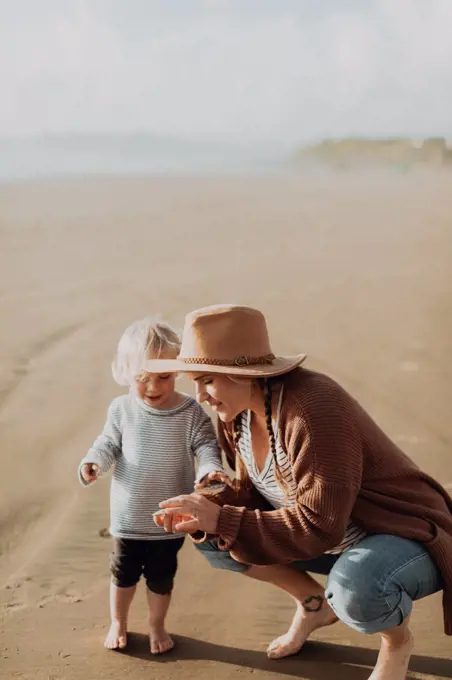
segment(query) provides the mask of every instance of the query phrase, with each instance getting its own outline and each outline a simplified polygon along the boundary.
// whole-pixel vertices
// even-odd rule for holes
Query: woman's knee
[[[412,607],[412,600],[406,592],[398,590],[390,592],[384,591],[377,580],[359,577],[351,580],[336,572],[332,572],[329,577],[325,594],[327,601],[340,620],[359,632],[371,634],[385,630],[401,624],[411,611]]]
[[[414,600],[438,590],[437,569],[421,544],[391,536],[376,536],[368,538],[342,555],[332,569],[329,576],[325,595],[330,605],[340,619],[358,631],[371,634],[382,631],[401,624],[411,611]]]

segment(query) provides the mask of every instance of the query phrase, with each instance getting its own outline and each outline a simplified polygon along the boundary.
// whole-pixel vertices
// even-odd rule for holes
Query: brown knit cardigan
[[[443,575],[444,586],[443,603],[446,634],[452,635],[452,500],[440,484],[426,474],[391,441],[356,401],[332,379],[322,374],[299,368],[284,376],[284,394],[279,423],[279,439],[290,460],[298,490],[297,503],[293,506],[270,511],[264,499],[250,483],[236,492],[228,489],[219,500],[222,506],[217,528],[220,546],[226,550],[232,550],[240,561],[255,565],[278,564],[317,557],[340,543],[350,519],[368,534],[392,534],[423,543]],[[233,444],[231,424],[219,423],[219,439],[230,465],[235,468],[235,449]]]

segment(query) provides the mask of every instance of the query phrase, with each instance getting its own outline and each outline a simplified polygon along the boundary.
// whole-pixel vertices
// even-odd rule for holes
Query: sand
[[[273,589],[236,575],[213,571],[187,542],[184,548],[169,624],[178,648],[165,658],[153,659],[147,651],[144,594],[141,589],[132,611],[130,648],[127,653],[106,652],[102,646],[108,620],[108,540],[98,534],[108,523],[108,480],[87,491],[76,480],[76,465],[102,426],[108,401],[120,391],[110,377],[109,364],[121,331],[132,319],[158,312],[180,327],[185,311],[206,304],[231,301],[259,306],[268,316],[273,344],[278,353],[309,352],[309,366],[330,373],[354,393],[393,437],[422,467],[452,488],[450,405],[452,401],[452,268],[452,209],[451,174],[441,173],[386,174],[286,175],[248,178],[86,179],[0,185],[0,449],[1,471],[0,512],[0,576],[1,610],[0,677],[40,680],[114,680],[118,678],[234,678],[254,673],[263,678],[293,677],[309,679],[365,680],[376,657],[377,638],[360,636],[341,624],[320,631],[299,657],[279,662],[265,660],[265,644],[286,629],[293,609],[289,599]],[[412,678],[452,678],[452,642],[443,635],[439,595],[418,603],[412,620],[416,644]]]

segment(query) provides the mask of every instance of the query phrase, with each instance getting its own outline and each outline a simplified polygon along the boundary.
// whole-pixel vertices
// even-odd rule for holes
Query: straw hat
[[[182,372],[192,372],[215,373],[253,377],[268,377],[280,375],[290,371],[301,364],[306,358],[305,354],[286,357],[276,357],[273,353],[270,345],[265,318],[261,312],[253,308],[235,305],[215,305],[193,311],[186,316],[180,353],[177,359],[158,359],[146,360],[143,365],[143,370],[151,373]]]

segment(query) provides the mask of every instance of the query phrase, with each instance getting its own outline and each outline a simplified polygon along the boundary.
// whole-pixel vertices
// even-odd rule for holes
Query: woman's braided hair
[[[232,426],[232,437],[235,453],[235,470],[236,476],[233,482],[233,486],[237,491],[241,487],[247,487],[250,483],[246,468],[240,454],[239,443],[241,435],[242,413],[239,413],[234,420]]]
[[[266,422],[274,465],[275,478],[287,498],[289,491],[288,486],[280,468],[278,463],[276,447],[276,439],[273,427],[272,416],[272,408],[273,386],[275,379],[266,379],[258,379],[257,381],[264,395],[264,402]],[[233,422],[232,432],[233,444],[235,449],[236,459],[236,470],[237,486],[249,485],[248,473],[240,455],[239,446],[239,442],[241,435],[242,413],[238,414]]]

